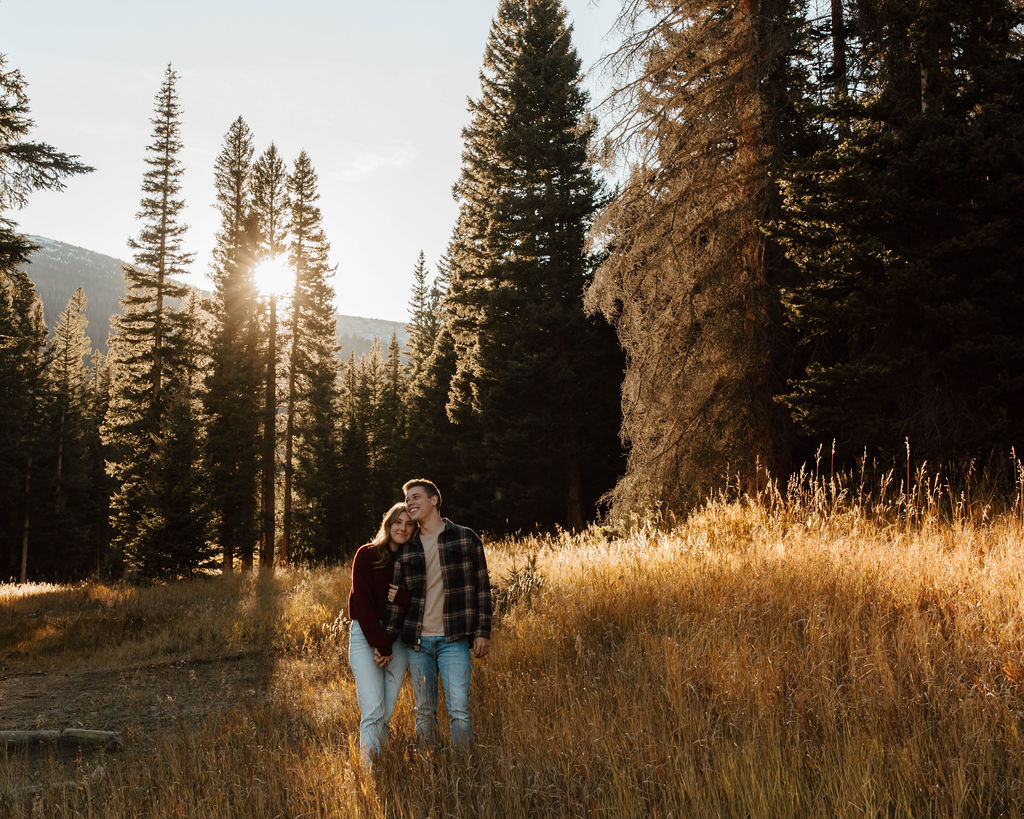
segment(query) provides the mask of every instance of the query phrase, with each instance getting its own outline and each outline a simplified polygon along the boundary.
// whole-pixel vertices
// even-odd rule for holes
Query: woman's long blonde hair
[[[391,552],[391,545],[390,528],[397,520],[400,514],[407,511],[406,503],[402,502],[397,502],[383,515],[379,530],[370,543],[376,547],[377,559],[374,565],[378,567],[382,567],[390,563],[392,557]]]

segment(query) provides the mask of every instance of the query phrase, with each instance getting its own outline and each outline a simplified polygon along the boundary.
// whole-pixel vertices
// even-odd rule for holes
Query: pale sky
[[[177,87],[182,117],[186,244],[196,255],[193,282],[208,287],[209,256],[219,219],[214,207],[213,164],[230,123],[240,114],[253,131],[257,156],[273,141],[290,167],[300,150],[307,151],[318,174],[324,227],[338,271],[334,283],[340,313],[405,322],[413,267],[421,248],[432,272],[446,247],[457,211],[450,190],[458,175],[468,96],[478,97],[481,59],[497,0],[293,0],[277,3],[243,0],[0,0],[0,51],[26,78],[35,128],[30,137],[77,155],[97,171],[72,179],[64,193],[36,192],[25,209],[10,214],[24,233],[40,235],[125,259],[131,258],[126,239],[138,233],[137,213],[154,100],[168,61],[180,75]],[[585,72],[614,42],[615,0],[565,0]],[[602,92],[598,80],[587,80],[594,102]]]

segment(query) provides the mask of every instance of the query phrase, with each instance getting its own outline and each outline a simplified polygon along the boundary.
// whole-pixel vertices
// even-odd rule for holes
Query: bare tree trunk
[[[746,203],[741,227],[743,311],[742,337],[737,345],[747,353],[746,361],[750,363],[765,341],[767,320],[765,241],[757,225],[766,212],[767,182],[766,164],[774,134],[764,110],[765,103],[760,93],[757,73],[762,47],[758,25],[761,13],[760,0],[741,0],[739,7],[746,17],[748,44],[744,51],[747,65],[740,78],[739,95],[743,107],[740,116],[740,140],[736,152],[736,168],[741,192],[740,201]],[[750,492],[756,491],[760,463],[772,465],[775,435],[770,372],[763,366],[751,366],[749,375],[751,387],[745,427],[748,456],[744,463],[736,465],[744,490]]]
[[[31,449],[30,448],[27,458],[25,481],[24,500],[25,498],[22,534],[22,542],[20,572],[20,583],[24,584],[27,580],[27,563],[30,527],[30,498],[32,467],[33,461]]]
[[[297,399],[296,372],[298,364],[299,322],[299,291],[297,274],[296,288],[292,308],[291,346],[289,360],[284,467],[284,494],[281,549],[280,554],[280,563],[286,563],[289,558],[292,529],[292,487],[294,471],[293,458],[295,430],[295,415]]]
[[[837,101],[845,100],[848,93],[847,77],[846,32],[842,0],[831,0],[832,67],[834,91]],[[839,125],[839,136],[844,139],[848,138],[853,134],[848,122],[844,118]]]
[[[275,556],[275,502],[274,483],[276,416],[276,297],[271,295],[266,380],[263,450],[262,495],[262,524],[260,562],[261,569],[273,569]]]
[[[286,431],[284,477],[284,496],[283,527],[280,560],[282,564],[287,562],[289,555],[292,524],[292,496],[293,460],[294,417],[296,398],[294,355],[296,351],[296,344],[293,338],[292,349],[293,360],[290,364],[289,371],[288,401],[286,421]]]

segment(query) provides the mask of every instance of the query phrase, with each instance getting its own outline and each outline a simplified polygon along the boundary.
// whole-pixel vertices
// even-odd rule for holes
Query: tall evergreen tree
[[[338,542],[343,555],[353,553],[366,539],[365,533],[372,530],[376,510],[372,503],[370,482],[368,478],[371,472],[369,434],[370,421],[362,362],[357,362],[353,352],[343,370],[340,407],[339,502],[337,509]]]
[[[106,469],[106,449],[104,445],[101,430],[108,408],[111,396],[112,382],[110,361],[98,350],[93,350],[90,366],[89,404],[86,411],[87,449],[89,484],[96,504],[90,508],[92,541],[90,552],[90,570],[101,576],[121,576],[124,567],[112,565],[109,548],[110,534],[110,498],[113,493],[113,485]]]
[[[7,68],[6,57],[0,53],[0,419],[0,497],[8,499],[0,513],[0,556],[7,556],[6,572],[24,581],[27,577],[31,511],[27,504],[31,479],[35,431],[44,390],[44,346],[46,334],[41,305],[26,274],[19,269],[36,246],[18,232],[8,212],[26,205],[28,195],[35,190],[62,190],[69,176],[93,170],[73,155],[65,154],[47,144],[28,139],[33,128],[25,80],[19,71]]]
[[[91,449],[99,421],[90,411],[92,399],[90,388],[92,377],[86,360],[91,356],[91,345],[87,335],[86,296],[78,287],[60,316],[49,344],[48,390],[49,394],[44,435],[46,442],[45,471],[39,476],[46,489],[37,517],[45,534],[35,556],[35,575],[56,580],[81,577],[95,567],[94,554],[98,513],[106,505],[97,494]]]
[[[83,290],[79,286],[73,294],[59,320],[53,335],[50,374],[53,387],[57,433],[56,487],[58,498],[58,506],[64,503],[60,498],[64,473],[64,461],[65,449],[74,444],[74,440],[81,431],[80,424],[87,402],[87,393],[90,377],[85,361],[91,356],[91,343],[86,332],[88,322],[86,316],[87,300]]]
[[[786,160],[809,147],[799,109],[806,97],[805,10],[802,0],[714,0],[657,0],[624,4],[619,23],[627,36],[610,60],[621,81],[609,105],[608,160],[621,159],[628,164],[622,186],[602,214],[596,234],[607,253],[588,296],[589,307],[602,310],[615,327],[628,360],[622,389],[623,439],[629,447],[628,466],[613,495],[621,512],[656,501],[683,511],[732,475],[753,487],[760,467],[784,473],[789,449],[787,423],[773,400],[783,384],[784,348],[777,288],[792,272],[778,248],[765,241],[759,227],[777,211],[776,180]]]
[[[38,425],[45,398],[45,342],[47,334],[41,302],[36,295],[31,282],[22,270],[0,271],[0,407],[4,420],[0,427],[0,489],[11,502],[3,504],[3,537],[6,542],[10,575],[25,583],[28,576],[29,549],[33,516],[32,487],[38,460]]]
[[[438,330],[439,320],[440,293],[437,282],[429,283],[424,252],[420,251],[413,273],[414,280],[409,303],[410,319],[406,326],[408,338],[406,349],[408,354],[407,371],[410,377],[415,378],[424,363],[431,353]]]
[[[403,448],[402,471],[404,475],[429,475],[441,486],[455,487],[455,476],[462,472],[458,457],[458,442],[461,430],[452,423],[447,410],[450,388],[456,369],[454,342],[448,325],[450,318],[443,303],[448,281],[447,266],[449,258],[446,254],[432,283],[427,287],[425,265],[414,268],[414,282],[410,302],[410,323],[406,326],[409,337],[405,410],[406,423]],[[447,514],[457,517],[460,511],[464,511],[463,520],[472,513],[472,509],[460,510],[458,502],[452,502],[446,499]]]
[[[612,363],[614,345],[583,312],[582,294],[591,277],[592,265],[583,244],[598,203],[599,187],[587,155],[594,124],[587,117],[587,96],[581,86],[580,64],[560,0],[503,0],[499,6],[485,50],[479,99],[470,101],[471,123],[464,131],[463,169],[453,190],[460,205],[459,223],[450,248],[450,284],[445,303],[458,364],[449,405],[479,470],[471,490],[482,504],[477,517],[489,526],[517,528],[560,524],[578,528],[591,513],[597,493],[585,491],[584,475],[601,475],[611,483],[606,464],[593,461],[594,453],[614,451],[619,368]]]
[[[208,361],[202,346],[206,320],[194,293],[190,293],[178,315],[179,331],[174,340],[174,354],[177,376],[169,386],[165,413],[164,432],[154,458],[154,470],[150,478],[153,491],[161,498],[161,514],[147,519],[146,524],[151,530],[150,539],[160,547],[146,553],[140,572],[144,576],[167,577],[192,575],[215,565],[215,549],[209,538],[207,484],[203,467],[204,443],[200,395],[202,375],[208,370]]]
[[[252,278],[256,242],[250,190],[254,149],[251,131],[240,116],[230,125],[215,164],[215,187],[221,220],[214,251],[214,314],[216,322],[211,347],[211,364],[204,399],[207,418],[206,459],[210,482],[209,495],[221,552],[223,572],[231,573],[235,557],[240,558],[243,570],[251,570],[257,536],[257,484],[259,465],[259,409],[253,397],[261,392],[262,379],[257,360],[257,337],[256,294]]]
[[[378,413],[379,432],[376,436],[380,442],[377,448],[378,472],[385,476],[386,494],[382,494],[382,507],[390,506],[386,501],[394,496],[395,488],[403,482],[400,471],[401,463],[400,455],[404,445],[405,429],[407,420],[405,410],[407,383],[397,333],[393,333],[389,343],[387,355],[384,361],[384,379],[381,392]]]
[[[17,233],[15,223],[8,215],[9,210],[23,208],[31,192],[39,190],[63,190],[67,178],[73,175],[89,172],[94,169],[80,162],[77,156],[61,152],[43,142],[31,141],[28,137],[35,124],[29,115],[30,108],[25,79],[18,70],[8,68],[5,54],[0,53],[0,273],[12,274],[26,260],[36,247],[23,235]]]
[[[841,143],[793,166],[787,178],[783,211],[773,230],[803,275],[786,293],[787,319],[807,356],[806,366],[792,379],[786,399],[802,432],[811,440],[836,439],[848,461],[867,448],[887,456],[900,454],[908,437],[915,454],[931,461],[968,457],[1019,444],[1024,403],[1024,298],[1019,283],[1024,231],[1024,64],[1020,38],[1021,8],[1005,0],[938,3],[860,2],[852,22],[859,39],[862,91],[850,100],[836,99],[828,114],[837,122],[852,114],[855,128]]]
[[[405,443],[404,439],[406,378],[401,359],[401,349],[394,333],[385,358],[379,338],[375,338],[370,352],[362,356],[357,365],[358,387],[354,397],[367,441],[370,509],[388,508],[395,500],[396,487],[403,484]]]
[[[271,294],[268,298],[266,321],[265,346],[261,351],[261,360],[265,362],[265,373],[261,462],[261,566],[272,566],[275,560],[276,532],[276,478],[278,343],[278,294]],[[290,209],[287,167],[272,143],[254,164],[252,183],[252,205],[259,242],[257,255],[260,260],[273,263],[282,259],[287,248],[287,232]]]
[[[296,553],[309,557],[324,558],[337,556],[338,535],[332,516],[336,510],[339,473],[338,446],[339,390],[338,385],[337,336],[333,288],[327,279],[333,272],[328,263],[329,246],[322,227],[317,176],[308,155],[302,151],[296,160],[289,181],[291,216],[289,226],[289,260],[296,274],[289,343],[289,384],[286,435],[284,535],[285,555],[290,554],[290,541],[294,536]],[[293,493],[299,504],[292,529]]]
[[[408,476],[427,476],[441,487],[455,487],[463,473],[459,442],[466,439],[465,430],[452,422],[447,409],[450,386],[456,371],[456,356],[454,340],[448,327],[442,324],[430,353],[408,386],[406,409],[407,420],[404,451],[404,474]],[[445,500],[446,515],[455,519],[468,519],[476,511],[472,503],[460,502],[458,493],[446,493]]]
[[[117,485],[110,505],[115,545],[124,553],[128,571],[144,575],[171,572],[159,536],[169,511],[164,505],[165,497],[151,481],[166,432],[164,413],[166,392],[180,389],[175,380],[184,377],[174,356],[174,337],[180,332],[179,317],[172,308],[170,300],[183,298],[187,289],[173,278],[186,275],[193,256],[182,248],[187,227],[180,218],[186,202],[180,197],[183,168],[180,161],[180,107],[176,90],[177,73],[168,64],[154,107],[152,143],[147,147],[146,170],[143,177],[139,235],[128,242],[133,250],[133,263],[124,266],[126,289],[112,344],[115,370],[112,396],[103,431],[111,450],[108,468]],[[191,481],[193,476],[179,473],[179,479]],[[199,551],[204,544],[194,543]]]
[[[288,174],[286,165],[275,145],[271,145],[260,155],[253,166],[251,186],[252,196],[252,210],[255,216],[259,242],[259,258],[275,258],[287,252],[288,227],[290,216],[290,202],[288,190]]]

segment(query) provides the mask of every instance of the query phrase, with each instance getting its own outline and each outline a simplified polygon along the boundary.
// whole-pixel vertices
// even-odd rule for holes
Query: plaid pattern
[[[492,612],[489,579],[484,551],[479,536],[471,529],[457,525],[444,518],[445,527],[437,537],[444,592],[443,619],[445,641],[450,642],[478,637],[490,638]],[[424,552],[418,531],[395,557],[392,582],[401,590],[395,601],[387,605],[385,625],[389,633],[411,646],[418,647],[421,638],[426,588],[426,569]]]

